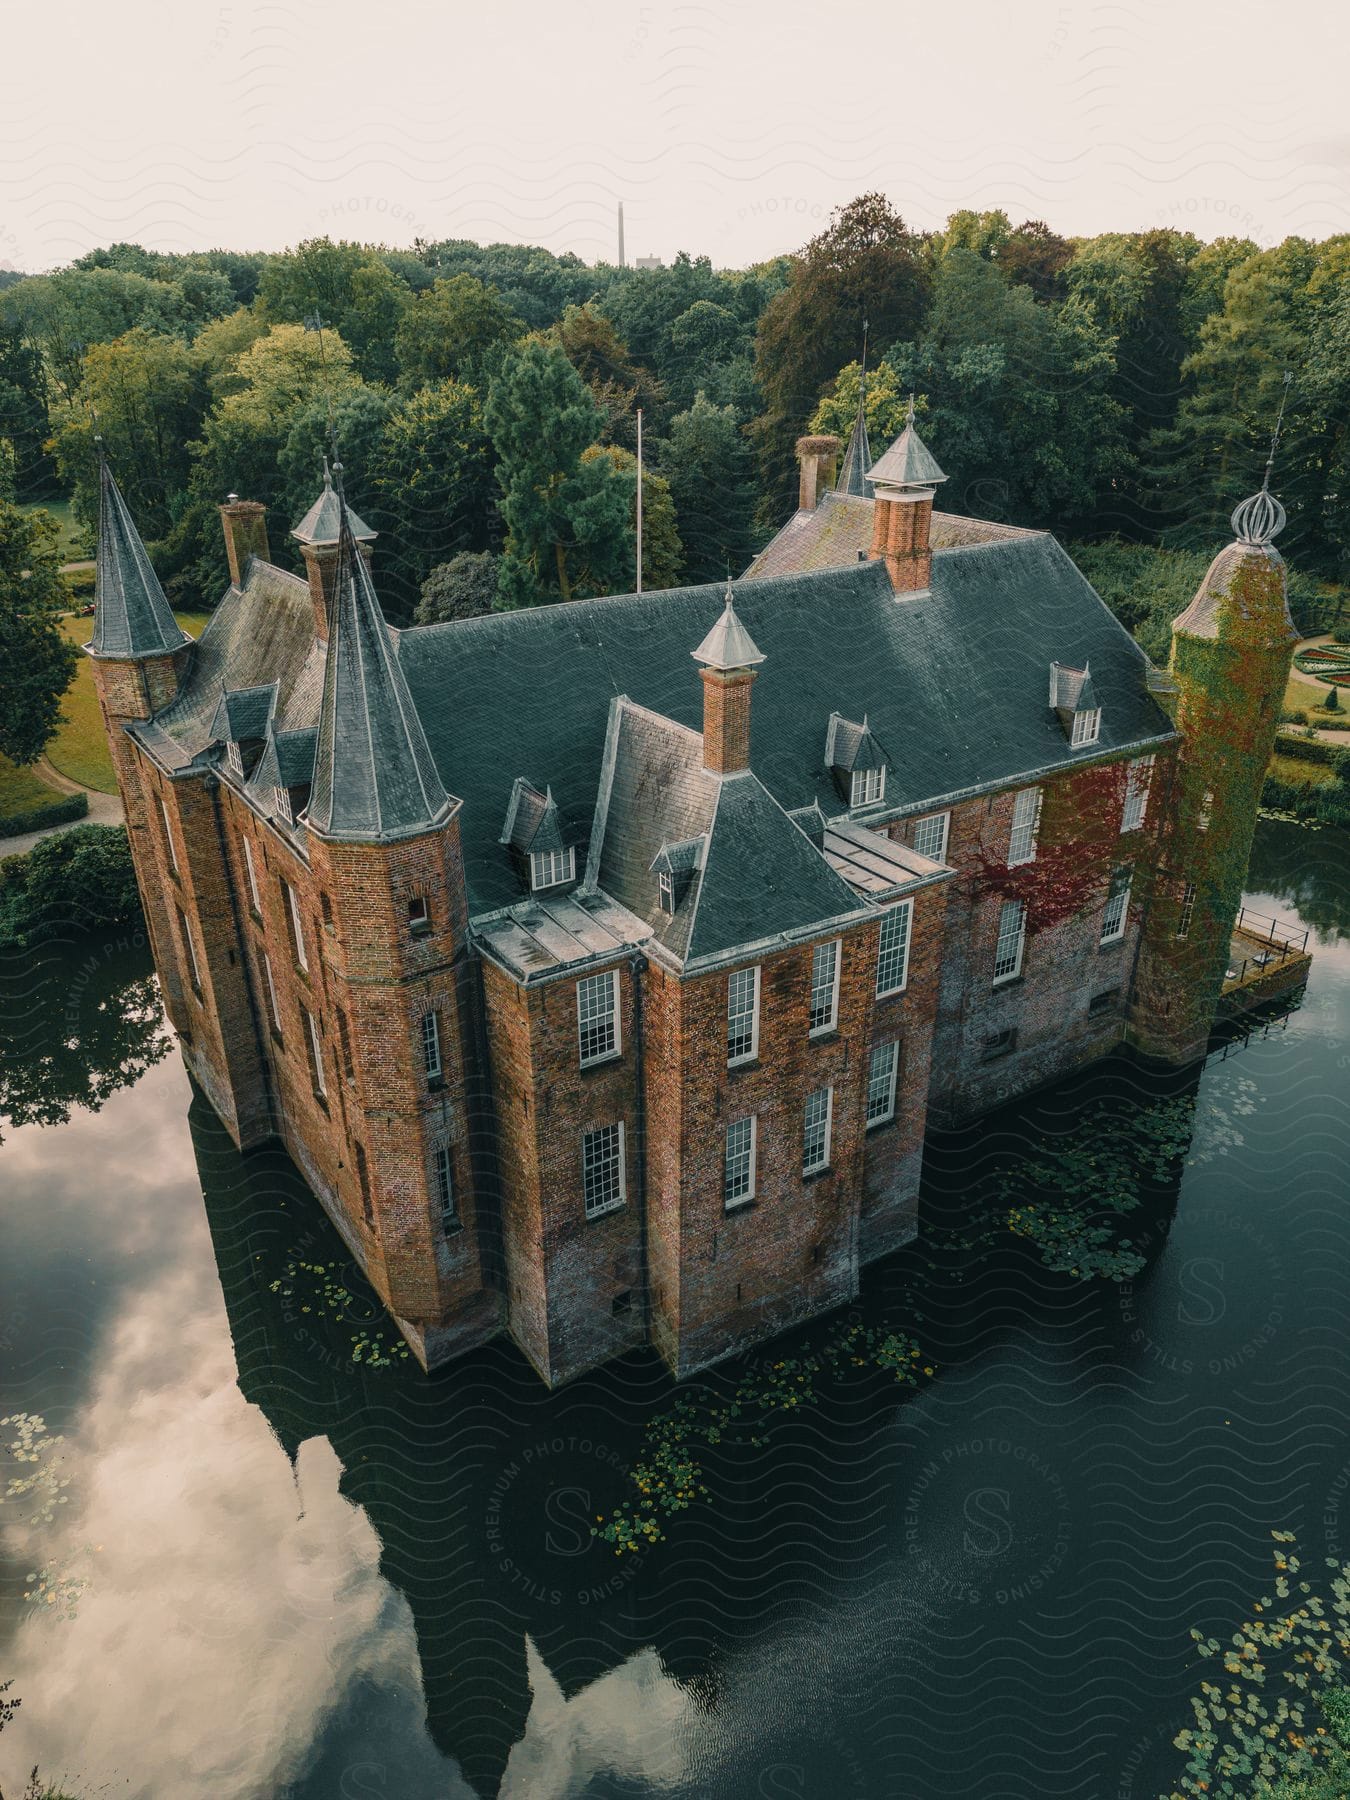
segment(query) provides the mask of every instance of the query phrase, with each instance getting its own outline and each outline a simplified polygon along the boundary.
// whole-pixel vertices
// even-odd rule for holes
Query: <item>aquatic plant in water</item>
[[[356,1297],[342,1281],[336,1265],[314,1262],[293,1258],[287,1264],[282,1276],[269,1284],[270,1291],[295,1304],[299,1313],[339,1323],[354,1323],[358,1318]],[[372,1332],[363,1329],[350,1334],[351,1362],[372,1368],[383,1368],[408,1359],[410,1352],[405,1342],[395,1334],[390,1342],[383,1330]]]

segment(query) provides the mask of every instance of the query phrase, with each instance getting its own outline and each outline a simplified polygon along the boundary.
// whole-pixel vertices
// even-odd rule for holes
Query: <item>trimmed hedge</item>
[[[1279,731],[1275,740],[1275,753],[1308,762],[1337,766],[1349,755],[1345,747],[1316,739]]]
[[[1350,827],[1350,791],[1340,782],[1312,785],[1293,785],[1268,774],[1262,788],[1261,803],[1263,808],[1292,816],[1301,821],[1310,821]]]
[[[0,838],[20,835],[73,821],[85,817],[88,811],[88,796],[83,793],[77,793],[26,811],[8,815],[0,819]]]

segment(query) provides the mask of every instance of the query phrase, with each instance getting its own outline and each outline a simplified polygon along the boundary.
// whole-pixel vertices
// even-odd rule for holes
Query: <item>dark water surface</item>
[[[0,1102],[13,1117],[0,1158],[0,1417],[34,1413],[65,1442],[31,1464],[8,1453],[24,1426],[0,1427],[0,1478],[30,1483],[0,1503],[0,1675],[24,1704],[0,1740],[0,1786],[9,1793],[36,1760],[75,1794],[195,1800],[439,1800],[469,1795],[876,1800],[1132,1800],[1170,1788],[1196,1671],[1189,1627],[1227,1634],[1267,1584],[1271,1527],[1297,1530],[1307,1559],[1350,1555],[1350,834],[1262,824],[1249,883],[1256,907],[1312,926],[1318,957],[1302,1009],[1173,1088],[1194,1110],[1186,1166],[1138,1222],[1148,1267],[1125,1285],[1051,1275],[1009,1237],[962,1251],[951,1234],[988,1159],[1033,1129],[1068,1129],[1089,1104],[1146,1095],[1145,1077],[1124,1059],[932,1151],[921,1244],[869,1275],[861,1316],[914,1329],[939,1374],[915,1396],[868,1378],[840,1383],[760,1446],[725,1446],[706,1461],[711,1499],[640,1563],[593,1544],[588,1523],[617,1502],[645,1420],[675,1392],[654,1357],[638,1356],[549,1397],[513,1348],[498,1345],[429,1382],[410,1364],[354,1366],[351,1333],[384,1328],[316,1205],[275,1150],[240,1159],[171,1054],[157,1061],[145,951],[102,944],[2,970]],[[323,1276],[284,1275],[298,1261],[339,1271],[367,1324],[323,1318]]]

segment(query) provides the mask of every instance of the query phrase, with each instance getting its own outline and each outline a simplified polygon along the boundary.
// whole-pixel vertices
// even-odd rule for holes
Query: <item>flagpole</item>
[[[636,504],[636,593],[640,595],[643,590],[643,485],[642,408],[636,410],[637,436],[637,481]]]

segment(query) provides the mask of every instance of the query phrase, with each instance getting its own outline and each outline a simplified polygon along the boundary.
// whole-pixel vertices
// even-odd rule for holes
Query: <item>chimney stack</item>
[[[338,491],[333,482],[334,473],[341,482],[342,465],[337,463],[331,471],[326,456],[323,462],[324,481],[320,494],[306,515],[291,533],[300,545],[306,568],[312,602],[316,638],[327,643],[335,599],[335,590],[339,558],[339,542],[342,510]],[[371,545],[377,534],[347,507],[348,527],[369,568],[371,560]]]
[[[704,692],[703,761],[706,769],[721,776],[735,775],[749,769],[751,689],[758,664],[766,660],[735,613],[731,584],[728,580],[724,612],[692,656],[703,666],[700,671]]]
[[[904,430],[869,472],[874,496],[874,524],[870,558],[884,560],[894,589],[898,593],[927,593],[931,577],[931,522],[936,486],[947,478],[919,436],[914,424],[914,400],[911,394]]]
[[[799,510],[815,510],[821,498],[833,485],[842,441],[835,435],[802,436],[796,443],[796,451],[799,468]]]
[[[249,558],[255,556],[264,561],[270,560],[265,507],[259,502],[243,500],[231,493],[220,509],[231,581],[235,587],[242,587]]]

